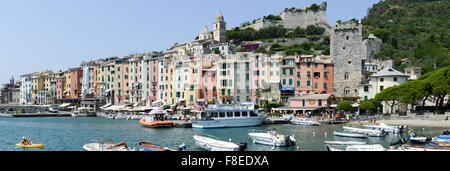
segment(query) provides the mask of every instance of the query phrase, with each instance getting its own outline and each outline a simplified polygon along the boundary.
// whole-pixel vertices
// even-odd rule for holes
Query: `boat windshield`
[[[154,116],[154,120],[157,121],[162,121],[166,120],[165,115],[166,114],[155,114]]]
[[[250,117],[257,117],[258,115],[258,113],[254,111],[251,111],[250,113]]]

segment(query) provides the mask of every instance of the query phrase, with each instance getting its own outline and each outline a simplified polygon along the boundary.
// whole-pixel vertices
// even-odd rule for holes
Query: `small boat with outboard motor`
[[[434,144],[430,143],[430,141],[426,141],[425,143],[419,144],[412,144],[410,145],[406,143],[415,135],[412,133],[411,132],[410,136],[402,138],[401,137],[399,141],[390,144],[392,148],[393,147],[398,145],[400,146],[396,148],[398,149],[393,148],[393,151],[450,151],[450,146]],[[430,139],[429,137],[428,140]]]
[[[398,134],[396,133],[401,133],[401,130],[405,130],[408,129],[408,126],[404,125],[400,126],[391,126],[385,124],[385,123],[381,123],[378,125],[373,124],[363,125],[364,130],[365,129],[380,130],[384,130],[384,131],[389,133],[393,133]]]
[[[245,151],[247,148],[247,143],[240,143],[239,145],[231,142],[231,140],[230,138],[230,142],[224,141],[219,140],[207,137],[195,135],[194,134],[193,138],[195,141],[196,145],[203,149],[210,151]]]
[[[365,133],[358,133],[342,132],[338,132],[334,131],[334,135],[337,136],[345,137],[358,138],[366,138],[369,136]]]
[[[296,139],[295,141],[294,135],[286,135],[278,134],[275,128],[270,128],[267,132],[261,133],[253,132],[255,133],[250,133],[248,134],[251,138],[253,141],[253,143],[276,146],[292,146],[296,144]]]
[[[378,130],[364,129],[351,127],[343,126],[344,132],[359,133],[366,134],[371,137],[382,137],[387,135],[387,131],[386,133],[382,128],[382,130]]]
[[[327,144],[336,145],[362,145],[366,144],[366,142],[352,141],[323,141]]]

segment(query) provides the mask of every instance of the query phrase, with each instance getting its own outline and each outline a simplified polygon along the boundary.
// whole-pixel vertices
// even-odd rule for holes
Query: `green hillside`
[[[362,20],[364,27],[363,35],[366,36],[371,33],[382,39],[384,43],[381,49],[381,53],[377,57],[384,59],[392,59],[397,60],[405,58],[409,58],[412,62],[411,66],[418,66],[423,68],[423,72],[426,73],[444,67],[449,66],[450,62],[449,49],[449,44],[450,4],[449,0],[385,0],[373,5],[368,11],[367,16]],[[406,66],[396,62],[396,68],[402,71]]]

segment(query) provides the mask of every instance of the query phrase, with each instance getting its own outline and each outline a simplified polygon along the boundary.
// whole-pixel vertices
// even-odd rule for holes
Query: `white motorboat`
[[[337,136],[347,137],[358,138],[366,138],[369,136],[366,134],[362,133],[358,133],[342,132],[336,132],[335,130],[334,135]]]
[[[125,142],[122,142],[118,144],[116,144],[111,140],[102,140],[98,143],[93,143],[85,144],[83,147],[84,150],[89,151],[135,151],[135,149],[131,149],[131,148],[127,146]]]
[[[432,138],[430,137],[410,137],[410,140],[411,144],[426,144],[432,141]]]
[[[400,127],[390,126],[383,123],[378,124],[380,125],[363,125],[364,130],[365,129],[378,130],[384,130],[386,132],[392,133],[396,133],[396,134],[401,132],[402,131],[398,128],[405,128],[408,126],[398,126]]]
[[[276,146],[291,146],[296,144],[296,141],[293,134],[292,136],[286,135],[282,135],[273,130],[269,130],[268,132],[264,133],[251,133],[247,134],[252,138],[254,144],[255,143],[267,145]]]
[[[141,115],[132,115],[130,118],[130,120],[138,120],[142,119],[143,116]]]
[[[0,113],[0,117],[13,117],[13,115],[11,114]]]
[[[395,150],[392,151],[450,151],[450,148],[448,147],[439,147],[435,146],[419,145],[406,145],[406,144],[404,145],[399,147]]]
[[[384,147],[378,144],[375,144],[371,145],[352,145],[345,147],[347,148],[342,149],[335,146],[329,145],[327,147],[328,151],[388,151]]]
[[[350,127],[343,126],[343,128],[345,132],[358,133],[367,134],[368,136],[375,137],[382,137],[386,135],[388,135],[386,134],[388,133],[383,130],[377,130],[365,129]]]
[[[218,140],[211,138],[195,135],[194,134],[193,139],[195,140],[196,146],[197,144],[200,148],[211,151],[241,151],[245,150],[246,146],[246,144],[241,146],[231,142],[229,142]],[[244,147],[245,145],[245,149]]]
[[[195,119],[191,120],[192,124],[192,128],[206,129],[217,128],[223,128],[244,127],[259,126],[266,120],[267,116],[259,116],[258,111],[253,109],[255,107],[252,105],[246,105],[240,104],[242,105],[210,105],[207,110],[202,111],[198,111],[199,119]]]
[[[115,119],[115,116],[113,114],[109,114],[105,117],[108,119]]]
[[[353,141],[324,141],[325,143],[333,145],[362,145],[366,144],[365,142]]]
[[[128,116],[123,114],[118,114],[117,117],[116,115],[114,119],[123,120],[127,119]]]
[[[96,117],[97,115],[94,109],[89,107],[81,107],[71,113],[71,116],[74,117]]]
[[[320,123],[315,121],[313,121],[309,118],[298,118],[296,117],[292,119],[291,122],[292,124],[297,125],[315,126],[320,126]]]

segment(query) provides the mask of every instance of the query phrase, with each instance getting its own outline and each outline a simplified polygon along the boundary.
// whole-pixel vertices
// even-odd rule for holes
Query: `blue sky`
[[[250,21],[271,14],[278,14],[286,8],[301,7],[314,3],[320,4],[323,0],[225,0],[72,0],[0,0],[0,84],[7,83],[12,75],[17,80],[21,74],[42,71],[49,69],[55,71],[79,66],[84,61],[105,58],[112,56],[124,56],[129,54],[165,50],[177,42],[186,42],[194,39],[206,24],[211,31],[212,24],[219,10],[223,13],[228,28],[239,26],[242,22]],[[368,8],[380,0],[328,0],[327,18],[329,25],[334,25],[337,20],[347,20],[353,18],[361,19],[366,15]]]

